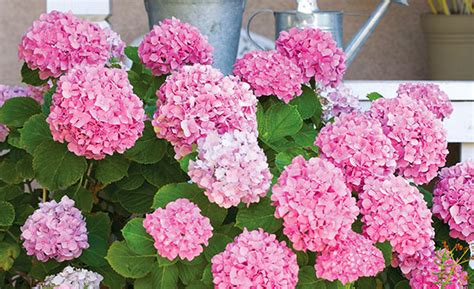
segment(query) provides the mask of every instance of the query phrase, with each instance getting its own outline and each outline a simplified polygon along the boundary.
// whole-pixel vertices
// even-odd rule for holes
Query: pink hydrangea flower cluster
[[[219,71],[211,66],[196,64],[192,66],[185,66],[178,72],[170,75],[157,93],[158,98],[156,111],[152,122],[158,138],[163,138],[169,141],[174,147],[177,159],[184,156],[192,151],[192,145],[212,131],[222,134],[228,131],[237,130],[246,130],[257,132],[256,111],[257,99],[250,89],[249,85],[232,77],[226,77]]]
[[[284,233],[290,240],[296,250],[323,251],[326,247],[337,246],[337,238],[345,238],[349,231],[359,212],[356,202],[345,182],[342,172],[332,164],[324,159],[314,158],[307,161],[301,156],[297,156],[285,169],[272,189],[272,203],[276,208],[275,217],[283,219]]]
[[[35,21],[23,37],[18,50],[18,55],[20,59],[25,61],[30,69],[34,70],[38,69],[40,78],[45,79],[49,77],[58,77],[63,73],[78,65],[98,65],[105,64],[109,55],[110,45],[107,43],[106,36],[102,29],[97,25],[76,17],[71,13],[66,13],[55,11],[41,15],[39,19]]]
[[[377,248],[373,244],[370,240],[361,235],[351,231],[345,239],[340,239],[335,246],[325,250],[317,257],[315,267],[317,277],[325,279],[330,281],[339,280],[344,284],[355,281],[361,277],[376,276],[378,272],[382,271],[385,267],[385,262],[382,252]]]
[[[138,49],[139,56],[144,65],[151,70],[154,75],[160,75],[167,74],[178,69],[184,65],[193,64],[212,64],[213,60],[212,54],[213,48],[208,42],[206,37],[200,34],[199,30],[195,27],[187,23],[183,23],[179,20],[173,17],[172,19],[166,19],[162,21],[151,30],[144,38]]]
[[[320,148],[320,157],[329,161],[342,170],[346,179],[347,185],[353,190],[357,191],[361,189],[365,179],[372,176],[379,177],[384,177],[392,174],[395,172],[397,156],[390,140],[384,134],[380,123],[367,115],[357,112],[353,112],[348,114],[343,114],[335,119],[334,123],[326,125],[320,132],[314,144]]]
[[[362,220],[364,224],[363,229],[365,235],[375,242],[382,242],[389,240],[395,252],[402,254],[411,255],[428,246],[434,237],[434,230],[432,226],[431,213],[418,190],[401,177],[389,176],[384,179],[369,178],[365,180],[365,184],[362,191],[359,194],[359,207],[363,216]]]
[[[449,117],[453,111],[453,108],[448,96],[445,92],[440,89],[438,85],[434,84],[426,83],[406,83],[400,85],[397,92],[398,97],[402,97],[407,96],[412,98],[420,102],[426,106],[431,112],[435,114],[438,119],[443,119]]]
[[[412,272],[419,268],[423,266],[427,260],[431,260],[435,253],[435,244],[432,239],[427,245],[413,254],[393,253],[392,260],[392,267],[399,267],[403,274],[408,278],[410,278]]]
[[[304,82],[301,70],[294,62],[276,51],[253,51],[246,54],[235,62],[233,73],[244,81],[250,84],[256,96],[274,95],[288,104],[294,97],[298,96],[302,93],[301,84]]]
[[[198,156],[196,161],[190,161],[188,173],[192,181],[196,183],[199,187],[203,188],[210,201],[222,207],[227,208],[232,206],[236,206],[241,202],[247,204],[259,202],[260,198],[265,196],[270,187],[272,177],[267,163],[267,159],[262,149],[258,145],[257,135],[251,131],[237,131],[228,132],[221,135],[215,132],[210,132],[205,138],[198,140]]]
[[[324,115],[325,119],[329,119],[332,117],[336,117],[342,114],[345,114],[360,110],[359,101],[358,96],[354,95],[352,90],[348,87],[341,83],[336,87],[328,91],[325,98],[327,102],[324,107]]]
[[[61,77],[57,85],[57,89],[53,97],[50,114],[47,118],[54,140],[68,143],[68,149],[77,155],[92,159],[102,160],[106,155],[111,155],[115,152],[122,153],[129,148],[133,147],[136,141],[142,134],[144,127],[145,114],[142,102],[133,92],[126,73],[124,70],[101,67],[84,66],[72,69],[69,73]]]
[[[21,228],[21,238],[24,242],[23,245],[26,250],[28,255],[35,255],[38,260],[45,262],[50,259],[54,259],[59,262],[71,260],[80,256],[83,250],[89,248],[87,233],[86,222],[80,211],[74,207],[74,201],[64,196],[59,203],[55,201],[40,203],[39,208],[33,214],[29,216],[24,224]]]
[[[433,199],[433,213],[450,226],[450,235],[454,238],[458,238],[470,242],[474,242],[474,160],[468,160],[451,167],[442,169],[440,173],[440,179],[435,188]]]
[[[106,36],[107,41],[110,45],[109,58],[114,58],[118,61],[122,61],[125,57],[125,52],[124,52],[126,45],[126,44],[116,32],[109,28],[104,28],[104,32]]]
[[[228,244],[224,251],[214,256],[211,261],[212,265],[213,281],[215,288],[223,289],[232,288],[295,288],[298,281],[298,267],[296,255],[287,247],[285,242],[279,242],[274,234],[268,234],[261,229],[252,231],[248,231],[244,229],[243,233],[236,237],[233,243]]]
[[[209,218],[203,216],[198,206],[186,199],[178,199],[169,203],[164,209],[160,208],[156,209],[152,214],[147,214],[143,223],[144,228],[153,238],[155,242],[154,245],[160,255],[170,260],[174,260],[178,256],[182,259],[192,260],[203,252],[203,245],[208,246],[208,241],[212,236],[212,228]]]
[[[407,97],[401,97],[393,99],[379,99],[372,103],[371,110],[371,115],[380,121],[384,132],[392,142],[398,156],[397,165],[397,172],[406,178],[411,179],[417,184],[427,183],[437,175],[438,168],[444,166],[448,152],[447,147],[447,134],[440,120],[436,119],[432,113],[424,106],[420,105],[417,100]]]
[[[277,51],[295,61],[303,72],[303,78],[305,82],[314,77],[315,81],[323,87],[336,86],[341,82],[346,69],[344,52],[337,45],[330,33],[321,30],[316,28],[293,28],[286,32],[281,32],[279,37],[276,42],[276,47]]]
[[[59,274],[47,276],[43,282],[34,288],[39,289],[47,288],[72,289],[100,289],[100,284],[103,278],[100,274],[85,269],[66,266]]]
[[[447,250],[444,249],[437,251],[433,258],[426,262],[425,266],[413,272],[410,278],[410,285],[412,288],[435,289],[443,288],[447,289],[464,289],[468,284],[468,277],[467,272],[464,272],[461,265],[457,264],[452,258],[450,254]]]

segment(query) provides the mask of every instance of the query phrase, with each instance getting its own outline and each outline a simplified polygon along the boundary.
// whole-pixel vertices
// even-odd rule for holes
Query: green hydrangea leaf
[[[382,251],[384,257],[385,263],[386,266],[390,266],[392,259],[392,246],[391,246],[389,241],[386,241],[382,243],[376,243],[375,246]]]
[[[307,86],[303,84],[302,89],[303,93],[301,95],[294,98],[289,104],[294,105],[297,109],[300,115],[303,120],[311,118],[316,112],[319,101],[316,94],[314,90]]]
[[[25,122],[23,127],[20,131],[21,135],[21,142],[26,150],[29,154],[33,155],[36,148],[44,142],[53,141],[51,134],[48,123],[47,124],[45,116],[41,114],[38,114],[31,117]]]
[[[133,251],[138,254],[149,255],[156,254],[156,250],[154,247],[154,241],[152,237],[148,234],[143,226],[143,218],[134,218],[127,223],[122,230],[122,234],[129,248]]]
[[[111,289],[120,289],[125,288],[125,278],[124,278],[118,274],[108,265],[106,266],[98,267],[94,268],[94,272],[95,271],[101,275],[102,275],[104,279],[103,279],[102,283],[107,286]]]
[[[38,86],[48,83],[48,79],[42,80],[39,76],[39,70],[34,70],[30,69],[26,63],[24,63],[21,69],[22,82],[29,85]]]
[[[9,202],[4,201],[0,201],[0,226],[8,226],[12,225],[14,220],[15,220],[15,209],[13,205]]]
[[[108,245],[107,240],[100,237],[94,234],[89,233],[88,238],[89,248],[85,249],[82,253],[79,259],[86,264],[93,267],[98,267],[102,266],[107,265],[107,261],[104,259],[107,253]]]
[[[6,271],[10,270],[12,267],[14,263],[16,258],[18,257],[20,253],[20,249],[18,245],[19,244],[4,242],[0,242],[0,269]],[[1,202],[0,205],[0,210],[2,209],[1,206]]]
[[[33,167],[36,174],[36,178],[41,185],[51,190],[56,190],[63,189],[77,182],[84,174],[87,168],[87,162],[83,157],[79,157],[70,152],[64,144],[48,141],[39,145],[35,151],[33,161]]]
[[[133,161],[143,164],[151,164],[159,162],[162,159],[166,152],[167,146],[167,141],[157,138],[150,122],[146,121],[145,124],[145,128],[143,132],[143,136],[137,140],[134,147],[128,150],[124,153],[125,157]]]
[[[286,136],[290,136],[295,134],[301,129],[303,124],[303,120],[300,115],[297,108],[295,106],[289,105],[280,102],[272,105],[265,111],[264,116],[264,120],[262,124],[259,128],[259,134],[265,142],[274,142],[283,138]]]
[[[83,212],[90,212],[93,206],[93,193],[87,190],[82,187],[77,188],[75,187],[71,187],[67,189],[60,191],[56,191],[54,195],[54,199],[58,201],[64,196],[66,195],[71,199],[75,201],[75,206]]]
[[[109,184],[120,180],[126,176],[129,168],[130,162],[121,155],[117,154],[113,154],[115,155],[105,157],[105,159],[98,161],[95,171],[95,178],[103,184]]]
[[[227,245],[233,241],[234,240],[224,234],[216,233],[215,233],[209,241],[209,245],[204,249],[204,255],[207,261],[211,261],[212,257],[219,253],[224,251]]]
[[[133,213],[145,213],[149,211],[153,201],[153,199],[157,189],[153,186],[145,182],[141,187],[133,190],[121,191],[117,191],[116,195],[120,203],[128,212]]]
[[[376,92],[371,92],[373,93],[369,93],[367,96],[368,99],[372,102],[378,99],[383,98],[384,97],[380,94]]]
[[[174,289],[178,288],[179,270],[177,265],[173,265],[164,267],[159,267],[156,263],[151,265],[152,268],[150,274],[144,278],[136,280],[134,284],[134,288],[139,289]]]
[[[140,278],[145,276],[151,271],[156,255],[141,255],[137,254],[130,249],[127,245],[125,241],[115,241],[110,247],[107,253],[106,259],[114,270],[118,273],[124,277],[129,278]]]
[[[4,124],[10,127],[22,127],[25,122],[32,116],[41,112],[41,109],[39,103],[33,99],[29,97],[16,97],[7,100],[0,108],[0,123]]]
[[[261,228],[267,232],[271,233],[275,232],[280,229],[282,224],[282,220],[274,218],[275,207],[271,206],[269,198],[262,198],[259,203],[252,204],[248,207],[239,208],[236,219],[236,226],[242,229],[246,228],[249,230],[253,230]]]

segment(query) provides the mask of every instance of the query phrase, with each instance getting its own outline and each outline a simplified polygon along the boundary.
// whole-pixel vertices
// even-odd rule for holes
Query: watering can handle
[[[260,49],[263,50],[265,50],[265,48],[264,48],[257,43],[252,37],[250,31],[250,27],[252,22],[254,18],[260,14],[265,13],[274,13],[274,11],[270,9],[260,9],[262,10],[258,10],[251,15],[247,23],[246,32],[247,32],[247,36],[252,43]]]

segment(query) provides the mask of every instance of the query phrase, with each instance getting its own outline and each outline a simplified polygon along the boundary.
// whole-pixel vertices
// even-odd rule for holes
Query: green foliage
[[[29,97],[16,97],[7,100],[0,108],[0,123],[5,125],[9,127],[22,127],[25,122],[32,116],[36,114],[41,112],[40,105],[36,101]]]
[[[368,99],[372,102],[378,99],[383,98],[384,97],[380,94],[376,92],[371,92],[373,93],[369,93],[367,96]]]
[[[143,132],[143,136],[137,141],[134,147],[125,152],[124,156],[129,159],[138,163],[145,164],[151,164],[159,162],[163,158],[165,153],[166,153],[167,145],[166,141],[158,139],[155,135],[153,128],[148,121],[145,124],[145,128]]]
[[[12,225],[14,220],[15,220],[15,209],[11,203],[4,201],[0,201],[0,226],[8,226]]]
[[[20,130],[21,134],[21,142],[24,148],[29,154],[33,155],[36,148],[40,146],[44,142],[53,141],[49,127],[46,121],[46,117],[42,114],[36,114],[28,119],[24,124],[23,128]]]
[[[127,223],[122,230],[122,233],[126,241],[129,248],[133,251],[138,254],[149,255],[155,254],[156,250],[154,247],[154,242],[152,237],[148,234],[143,226],[143,218],[134,218]]]
[[[47,83],[48,79],[42,80],[44,79],[40,79],[38,70],[32,70],[28,67],[26,63],[24,63],[21,69],[22,82],[28,84],[35,86],[39,86]]]
[[[275,207],[271,206],[269,198],[262,198],[259,203],[250,205],[248,208],[243,207],[239,209],[236,220],[236,226],[242,229],[246,228],[250,230],[261,228],[268,232],[273,233],[280,229],[282,223],[281,219],[277,219],[274,217]]]
[[[382,251],[384,257],[385,263],[386,266],[390,266],[392,259],[392,246],[391,246],[389,241],[386,241],[382,243],[376,243],[375,246]]]
[[[114,270],[121,275],[127,278],[140,278],[145,276],[152,270],[151,265],[156,257],[155,255],[143,255],[137,254],[130,249],[127,245],[125,241],[115,241],[110,247],[107,253],[106,259]]]
[[[291,105],[286,105],[283,103],[275,103],[270,106],[264,113],[261,124],[259,122],[259,134],[262,139],[266,142],[271,143],[280,140],[286,136],[290,136],[296,134],[301,128],[303,124],[303,121],[296,107]]]
[[[111,156],[108,156],[103,160],[97,163],[95,172],[95,176],[97,180],[103,184],[109,184],[120,180],[127,175],[130,162],[121,155],[116,154]]]

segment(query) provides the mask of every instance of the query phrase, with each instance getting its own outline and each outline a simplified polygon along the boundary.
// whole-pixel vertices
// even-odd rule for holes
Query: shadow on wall
[[[348,71],[346,79],[375,79],[386,80],[403,79],[418,80],[427,78],[427,69],[425,47],[419,21],[420,14],[427,12],[425,1],[416,1],[412,0],[409,7],[392,6],[378,27]],[[0,0],[0,68],[0,84],[15,84],[20,82],[19,74],[10,72],[20,70],[20,64],[17,60],[17,46],[23,33],[27,28],[45,9],[45,1],[31,0],[14,1],[8,0]],[[125,41],[129,42],[148,31],[146,14],[142,0],[112,0],[112,15],[109,20],[114,30],[118,32]],[[319,0],[320,8],[327,10],[341,10],[348,14],[345,19],[344,27],[346,43],[358,29],[379,2],[378,0]],[[250,14],[257,9],[268,8],[278,10],[293,9],[295,5],[293,0],[249,0],[243,23],[245,24]],[[274,35],[272,15],[257,18],[253,26],[256,32],[270,37]]]

